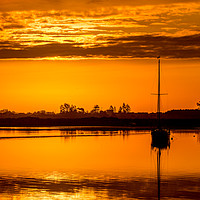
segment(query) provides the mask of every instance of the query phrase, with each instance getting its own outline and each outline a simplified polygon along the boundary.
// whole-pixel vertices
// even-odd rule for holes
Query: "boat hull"
[[[171,147],[170,146],[170,131],[165,129],[156,129],[151,131],[152,141],[152,147],[163,148]]]

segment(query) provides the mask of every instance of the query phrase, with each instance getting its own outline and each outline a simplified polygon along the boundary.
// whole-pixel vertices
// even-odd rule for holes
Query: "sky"
[[[76,104],[89,110],[97,103],[105,110],[111,105],[119,106],[124,102],[129,103],[134,112],[151,112],[156,110],[156,98],[151,96],[151,92],[156,92],[157,56],[161,56],[162,75],[161,84],[163,92],[167,92],[168,96],[162,98],[162,110],[176,109],[197,108],[196,104],[200,99],[200,50],[200,0],[154,0],[150,1],[144,0],[114,0],[76,0],[72,1],[62,0],[1,0],[0,7],[0,59],[1,87],[0,109],[6,109],[24,112],[45,109],[45,110],[58,112],[60,105],[64,103]]]

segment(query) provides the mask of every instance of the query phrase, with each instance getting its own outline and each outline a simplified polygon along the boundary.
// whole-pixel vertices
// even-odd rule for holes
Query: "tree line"
[[[69,103],[65,103],[60,106],[60,113],[83,113],[81,114],[88,113],[100,113],[104,112],[111,113],[129,113],[131,110],[131,108],[129,104],[123,103],[122,106],[119,107],[117,111],[117,109],[116,106],[110,105],[110,107],[108,109],[104,110],[101,109],[99,105],[94,105],[91,111],[85,111],[85,109],[81,107],[76,107],[78,106],[71,104],[73,105],[67,104]]]
[[[4,109],[0,110],[0,118],[7,118],[12,117],[10,118],[29,117],[35,117],[54,118],[58,118],[67,117],[71,118],[92,117],[123,117],[128,116],[129,118],[132,114],[133,115],[138,118],[139,117],[143,117],[148,115],[148,112],[138,113],[131,112],[131,108],[129,104],[124,103],[120,106],[117,109],[116,106],[110,105],[107,109],[103,110],[102,109],[98,104],[94,105],[92,109],[88,111],[81,107],[76,107],[78,106],[71,104],[65,103],[59,106],[60,109],[58,113],[45,111],[46,110],[41,110],[33,112],[27,112],[27,113],[11,111],[7,109]],[[198,109],[195,111],[199,111],[200,111],[200,102],[199,100],[196,104]],[[195,109],[186,109],[185,112],[188,110],[193,110]],[[174,110],[178,112],[182,110]]]

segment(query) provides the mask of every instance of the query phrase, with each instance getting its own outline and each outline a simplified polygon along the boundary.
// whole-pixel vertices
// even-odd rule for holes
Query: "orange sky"
[[[0,64],[1,77],[0,82],[1,88],[0,109],[5,108],[19,112],[21,111],[26,112],[44,109],[50,111],[59,111],[59,106],[65,102],[79,106],[91,110],[95,104],[99,104],[102,109],[107,109],[111,104],[118,107],[124,102],[129,103],[133,111],[137,112],[140,111],[156,111],[156,96],[150,95],[157,91],[157,59],[135,60],[87,60],[65,61],[1,61]],[[162,98],[162,110],[181,108],[197,108],[196,104],[199,100],[200,88],[199,89],[200,81],[199,77],[200,71],[200,60],[161,60],[162,68],[162,77],[161,82],[162,92],[170,93]]]
[[[151,92],[156,92],[156,56],[161,55],[163,81],[162,90],[170,95],[162,98],[163,110],[182,108],[196,108],[196,104],[199,100],[200,70],[199,64],[200,60],[200,0],[182,0],[178,1],[172,0],[150,1],[144,0],[107,1],[91,0],[77,0],[72,2],[61,0],[37,0],[33,1],[23,0],[1,0],[0,13],[0,57],[1,89],[0,108],[26,112],[44,109],[50,111],[58,111],[60,104],[66,103],[75,104],[90,110],[94,104],[98,104],[105,110],[112,104],[118,106],[125,102],[130,104],[133,111],[156,111],[156,97],[149,96]]]

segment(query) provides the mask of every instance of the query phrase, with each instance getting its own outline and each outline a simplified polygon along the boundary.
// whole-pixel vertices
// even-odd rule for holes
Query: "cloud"
[[[146,35],[144,36],[136,36],[116,38],[109,38],[107,43],[93,46],[92,48],[90,47],[85,48],[83,43],[52,43],[48,44],[29,47],[27,46],[20,49],[4,49],[6,48],[0,50],[0,59],[15,58],[40,58],[59,57],[63,58],[78,57],[82,57],[89,58],[87,57],[124,58],[152,58],[158,55],[162,57],[171,58],[200,58],[200,35],[196,35],[180,37],[153,36],[149,35]],[[14,46],[9,43],[10,46]],[[15,43],[15,48],[17,46]]]
[[[74,11],[77,10],[84,10],[86,11],[90,9],[94,9],[97,6],[105,7],[120,6],[135,6],[154,5],[173,4],[177,3],[177,0],[159,0],[161,1],[155,0],[150,0],[152,1],[146,0],[122,0],[124,1],[118,0],[88,0],[78,0],[74,1],[58,0],[33,0],[35,1],[29,0],[1,0],[0,12],[1,11],[13,11],[34,10],[56,10],[69,9]],[[200,0],[179,0],[178,3],[187,3],[196,2],[194,3],[200,2]]]
[[[96,4],[103,3],[105,1],[103,0],[89,0],[88,3],[91,4]]]
[[[9,25],[5,25],[4,24],[3,29],[18,29],[25,28],[25,26],[23,25],[15,24],[11,24]]]
[[[72,57],[110,57],[114,58],[145,57],[154,57],[158,54],[164,57],[187,58],[198,57],[200,28],[199,18],[200,4],[180,4],[168,5],[164,5],[136,7],[132,6],[124,7],[98,7],[91,9],[78,11],[68,10],[24,11],[6,12],[0,13],[0,59],[13,58],[40,58],[59,57],[63,58]],[[61,0],[56,2],[59,5],[65,3]],[[55,1],[48,1],[49,4],[53,4]],[[104,4],[108,1],[104,1],[98,4]],[[36,0],[32,3],[36,3],[40,0]],[[15,0],[10,0],[11,4]],[[142,3],[148,2],[140,0]],[[44,3],[48,0],[42,0]],[[85,1],[79,2],[84,3]]]

